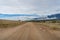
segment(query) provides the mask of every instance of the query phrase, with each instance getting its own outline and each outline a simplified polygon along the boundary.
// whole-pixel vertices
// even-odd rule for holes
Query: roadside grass
[[[0,28],[7,28],[16,27],[16,26],[24,24],[25,22],[16,21],[4,20],[0,20]]]
[[[48,29],[56,30],[60,30],[60,23],[53,23],[41,22],[34,22],[38,25],[45,25],[43,26],[50,28]]]
[[[40,24],[44,25],[53,30],[60,30],[60,23],[42,23]]]
[[[56,30],[60,30],[60,23],[43,23],[43,25],[47,25],[50,29]]]

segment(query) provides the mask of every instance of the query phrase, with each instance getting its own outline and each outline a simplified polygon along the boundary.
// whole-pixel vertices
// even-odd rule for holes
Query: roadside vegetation
[[[44,25],[49,28],[53,30],[60,30],[60,20],[47,20],[40,23],[40,24]]]
[[[34,22],[38,24],[39,25],[43,25],[53,30],[60,30],[60,20],[56,20],[55,19],[51,20],[37,20],[39,21],[35,20],[31,20],[27,22]]]
[[[46,25],[45,26],[50,28],[51,29],[56,30],[60,30],[60,23],[41,23],[42,25]]]
[[[36,21],[38,20],[33,20],[25,21],[23,22],[19,20],[17,21],[5,20],[0,20],[0,28],[9,28],[18,26],[23,24],[27,22],[34,22],[38,24],[39,25],[43,25],[51,29],[56,30],[60,30],[60,20],[40,20]]]
[[[24,24],[26,22],[19,21],[21,20],[16,21],[6,20],[0,20],[0,28],[7,28],[16,27],[16,26]]]
[[[60,20],[49,20],[51,21],[46,21],[43,23],[41,24],[45,25],[51,29],[56,30],[60,30]]]

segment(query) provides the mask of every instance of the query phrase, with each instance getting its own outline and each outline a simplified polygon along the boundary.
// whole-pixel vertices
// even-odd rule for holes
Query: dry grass
[[[0,20],[0,28],[8,28],[17,26],[25,23],[25,22],[16,21],[6,20]]]
[[[56,30],[60,30],[60,23],[50,23],[44,22],[46,23],[35,22],[39,25],[43,25],[51,29]]]
[[[56,30],[60,30],[60,23],[42,23],[42,25],[44,25],[50,28],[51,29]]]

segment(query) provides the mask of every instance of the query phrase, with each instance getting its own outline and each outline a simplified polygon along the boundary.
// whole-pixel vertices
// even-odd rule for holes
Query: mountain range
[[[60,20],[60,13],[58,13],[56,14],[46,15],[41,17],[41,16],[37,18],[32,19],[34,20],[50,20],[55,19]]]
[[[48,19],[60,19],[60,13],[52,14],[51,15],[44,15],[43,17],[42,15],[37,15],[37,14],[0,14],[0,20],[2,18],[5,19],[5,16],[7,19],[14,19],[15,20],[16,18],[19,18],[18,20],[48,20]],[[15,18],[15,19],[14,19]]]
[[[60,13],[56,14],[49,15],[46,17],[50,18],[53,18],[60,19]]]

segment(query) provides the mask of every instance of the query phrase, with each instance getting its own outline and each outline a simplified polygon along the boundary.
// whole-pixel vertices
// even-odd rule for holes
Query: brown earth
[[[27,23],[26,23],[22,25],[12,28],[2,29],[0,29],[0,40],[60,40],[60,38],[55,35],[56,34],[51,33],[51,31],[49,30],[50,29],[42,25],[38,25],[35,23],[29,22]]]

